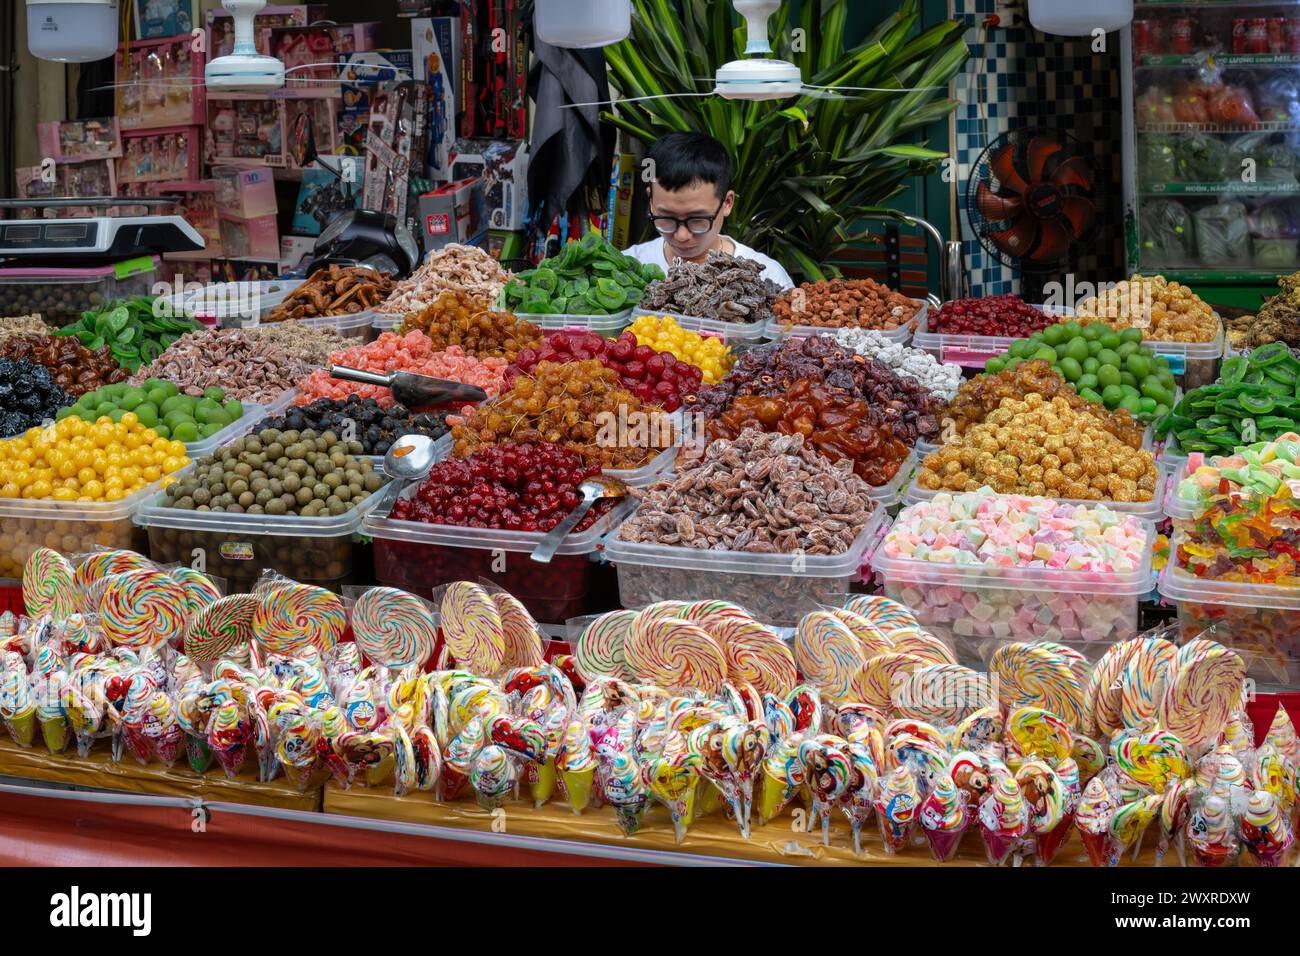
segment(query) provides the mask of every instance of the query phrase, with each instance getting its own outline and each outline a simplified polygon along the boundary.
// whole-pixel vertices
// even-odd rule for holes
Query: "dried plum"
[[[12,437],[53,417],[58,409],[73,403],[74,398],[58,386],[46,367],[23,359],[0,358],[0,437]]]

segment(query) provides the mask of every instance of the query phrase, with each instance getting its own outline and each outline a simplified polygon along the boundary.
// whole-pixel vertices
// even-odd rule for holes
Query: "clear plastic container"
[[[766,338],[768,322],[766,320],[747,323],[739,323],[701,317],[685,316],[665,310],[648,310],[637,307],[631,311],[631,323],[642,316],[671,318],[682,328],[721,339],[727,345],[753,345],[763,342]]]
[[[1214,383],[1217,378],[1225,347],[1225,337],[1221,320],[1217,337],[1211,342],[1185,343],[1150,341],[1144,339],[1143,346],[1151,349],[1155,354],[1166,357],[1178,383],[1185,391]]]
[[[1173,557],[1161,575],[1158,585],[1160,596],[1176,605],[1182,640],[1191,640],[1203,635],[1233,649],[1243,657],[1247,667],[1247,677],[1255,682],[1257,691],[1300,691],[1300,588],[1203,579],[1191,575],[1174,564]],[[1175,534],[1171,547],[1171,556],[1176,554],[1180,536]]]
[[[804,613],[828,605],[839,606],[860,580],[864,556],[884,518],[884,508],[880,507],[844,553],[832,555],[768,554],[728,550],[706,550],[670,545],[626,542],[611,534],[605,544],[605,555],[616,567],[621,606],[638,609],[659,600],[728,600],[748,609],[757,619],[777,625],[794,626]]]
[[[605,315],[540,314],[512,310],[517,317],[530,322],[545,330],[577,330],[594,332],[606,338],[616,338],[628,325],[633,314],[632,309],[626,309],[617,313]]]
[[[925,350],[941,362],[982,370],[989,359],[1006,353],[1019,336],[973,336],[931,332],[928,328],[928,310],[922,315],[911,342],[912,346]],[[1059,316],[1064,319],[1074,315],[1074,310],[1067,307],[1038,305],[1034,307],[1046,313]]]
[[[186,444],[187,456],[193,460],[197,460],[211,454],[219,447],[253,430],[257,423],[266,418],[266,407],[254,404],[244,404],[244,413],[240,418],[206,439]]]
[[[372,309],[361,312],[286,321],[296,321],[310,327],[335,329],[345,338],[370,338],[376,312]],[[262,320],[258,323],[252,323],[264,327],[273,326],[280,323],[265,321],[265,311]]]
[[[1043,640],[1103,646],[1138,634],[1138,603],[1151,589],[1151,555],[1156,533],[1153,521],[1142,518],[1147,540],[1142,563],[1132,571],[1109,573],[1039,568],[1010,568],[958,565],[908,559],[887,555],[882,544],[871,558],[872,569],[881,577],[883,594],[912,608],[920,624],[957,649],[965,646],[967,662],[984,663],[999,643],[1017,640]]]
[[[389,314],[381,313],[376,311],[373,315],[372,320],[372,329],[374,330],[376,337],[384,332],[393,332],[395,333],[405,318],[405,314]]]
[[[26,560],[36,548],[44,546],[68,556],[101,547],[144,551],[145,537],[132,523],[132,515],[138,506],[158,492],[162,482],[156,482],[116,502],[62,502],[50,500],[0,498],[0,577],[21,577]]]
[[[1163,463],[1157,460],[1156,465],[1160,472],[1153,498],[1149,501],[1137,502],[1117,502],[1106,500],[1082,500],[1058,498],[1052,499],[1065,504],[1089,506],[1104,506],[1114,511],[1134,515],[1147,520],[1157,521],[1165,517],[1163,508],[1170,480],[1170,476]],[[922,489],[914,481],[907,489],[903,499],[906,504],[911,504],[932,499],[942,491]]]
[[[304,280],[298,279],[278,279],[262,282],[231,282],[210,284],[198,289],[171,296],[170,301],[174,312],[203,320],[216,320],[224,327],[242,327],[255,324],[259,317],[279,305]]]
[[[355,571],[353,535],[359,531],[363,518],[374,508],[383,492],[383,487],[342,515],[311,518],[291,515],[256,515],[204,512],[164,507],[165,493],[158,490],[139,502],[134,515],[135,523],[147,531],[150,555],[156,562],[192,564],[197,552],[202,552],[207,572],[227,580],[230,591],[249,591],[264,569],[273,569],[292,579],[335,589],[350,581]],[[369,568],[363,570],[359,577],[368,577]],[[188,473],[188,468],[177,474],[179,478]]]
[[[84,311],[100,308],[118,299],[151,294],[161,260],[157,255],[106,265],[81,268],[13,267],[0,269],[0,315],[15,316],[40,313],[48,324],[58,326],[76,321]]]
[[[533,561],[530,556],[545,534],[541,533],[436,525],[372,515],[363,522],[363,532],[374,539],[375,572],[378,582],[428,597],[437,586],[460,580],[489,581],[516,596],[539,622],[557,624],[577,615],[600,612],[614,606],[613,594],[601,587],[598,560],[598,543],[636,507],[631,501],[619,504],[582,533],[568,535],[548,564]],[[407,497],[414,493],[414,487],[402,493]]]
[[[834,327],[799,325],[788,325],[773,316],[766,324],[766,336],[773,341],[782,341],[787,338],[805,338],[818,335],[834,334],[840,331],[842,327]],[[909,343],[917,329],[922,328],[929,311],[929,300],[923,300],[918,310],[909,322],[893,330],[877,330],[891,343]]]

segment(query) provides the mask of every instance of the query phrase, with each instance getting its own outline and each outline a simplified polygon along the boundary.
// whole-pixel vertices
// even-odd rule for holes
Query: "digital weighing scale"
[[[62,265],[73,259],[85,263],[124,259],[150,254],[198,251],[205,248],[204,238],[181,216],[147,214],[59,219],[22,219],[0,218],[0,259],[21,259],[28,263],[35,259],[50,260],[50,265]],[[153,207],[174,205],[176,201],[162,198],[110,197],[82,197],[51,199],[0,199],[0,210],[81,207]]]

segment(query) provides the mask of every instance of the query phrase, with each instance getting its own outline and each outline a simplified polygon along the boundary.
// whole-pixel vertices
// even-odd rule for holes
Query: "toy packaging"
[[[140,39],[151,39],[179,34],[189,34],[195,26],[198,0],[136,0],[134,7],[136,37]]]
[[[144,195],[175,198],[177,210],[203,237],[206,243],[205,251],[208,257],[221,255],[221,242],[217,216],[218,183],[214,180],[180,181],[149,183],[145,185]]]
[[[636,178],[636,156],[630,153],[620,153],[615,156],[612,166],[610,190],[604,232],[606,239],[619,249],[625,249],[629,244],[632,208]]]
[[[462,3],[461,33],[462,55],[459,105],[461,137],[527,138],[527,79],[529,59],[527,40],[528,17],[520,0],[474,0]],[[500,37],[509,38],[503,49],[496,39]]]
[[[473,178],[445,185],[419,196],[419,209],[425,251],[439,249],[450,243],[468,244],[482,232],[486,225],[486,207],[482,179]]]
[[[92,160],[84,162],[54,164],[47,166],[18,167],[15,171],[17,199],[36,199],[113,196],[118,192],[112,160]],[[67,207],[43,211],[45,218],[76,218],[97,215],[96,211],[89,207]],[[36,209],[19,209],[16,218],[37,218]]]
[[[38,137],[42,157],[52,159],[56,162],[77,162],[90,160],[116,158],[122,156],[122,145],[116,116],[93,119],[42,123],[38,125]]]
[[[268,165],[297,169],[305,168],[316,155],[334,155],[337,151],[338,117],[339,99],[285,97],[281,99],[283,116],[284,144],[283,156],[279,161],[268,158]]]
[[[245,219],[277,214],[277,204],[274,180],[270,170],[217,166],[212,169],[212,176],[216,184],[216,200],[218,208],[227,215]]]
[[[123,133],[123,155],[115,161],[117,182],[123,184],[198,179],[202,145],[202,129],[198,127],[178,127],[174,128]]]
[[[476,177],[482,177],[487,205],[489,228],[513,230],[524,226],[528,201],[527,188],[528,149],[525,141],[509,142],[484,139],[463,139],[456,142],[451,158],[451,172],[454,180]]]
[[[426,164],[428,177],[439,182],[448,181],[451,176],[449,156],[457,135],[458,97],[462,54],[461,49],[461,20],[452,16],[412,20],[412,50],[415,61],[416,79],[426,82],[430,88],[429,146]]]
[[[298,5],[272,5],[264,7],[254,18],[254,41],[257,51],[265,56],[269,53],[270,32],[272,28],[304,25],[328,18],[329,14],[327,3]],[[234,23],[232,15],[223,9],[207,11],[208,48],[213,58],[228,55],[234,50]]]
[[[279,263],[282,273],[292,272],[300,268],[303,264],[304,260],[313,254],[316,241],[314,237],[307,237],[287,235],[282,235],[280,241]]]
[[[257,217],[252,219],[238,219],[219,214],[218,219],[223,255],[227,257],[251,259],[279,259],[279,235],[277,229],[277,217],[273,215]]]
[[[181,35],[123,45],[116,53],[115,74],[122,79],[116,91],[116,114],[121,130],[152,129],[183,125],[201,125],[205,119],[203,75],[206,60],[200,43],[189,33]]]
[[[413,215],[408,218],[409,184],[412,166],[418,168],[427,152],[428,85],[412,81],[381,85],[375,96],[366,138],[366,161],[362,208],[391,213],[401,221],[406,219],[413,233],[418,230]]]
[[[286,89],[308,95],[339,96],[339,62],[352,53],[370,50],[379,45],[380,25],[377,21],[345,25],[322,25],[273,28],[268,31],[270,54],[284,62],[286,74]]]
[[[206,157],[209,164],[221,163],[245,166],[274,164],[283,160],[282,101],[261,98],[249,99],[209,99],[208,103],[208,137]]]
[[[380,84],[416,78],[412,50],[383,50],[351,53],[342,58],[343,66],[339,68],[341,99],[337,122],[338,136],[336,152],[359,157],[364,150],[365,128],[370,115],[374,92]]]
[[[315,165],[305,168],[291,227],[294,233],[305,236],[318,236],[324,227],[339,214],[350,209],[360,209],[364,182],[364,163],[360,158],[339,156],[335,157],[319,157]]]

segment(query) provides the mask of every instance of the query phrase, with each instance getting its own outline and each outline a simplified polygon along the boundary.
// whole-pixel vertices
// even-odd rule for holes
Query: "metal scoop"
[[[374,509],[375,514],[385,516],[389,514],[401,493],[410,482],[422,479],[428,475],[435,461],[434,440],[424,435],[409,435],[398,438],[392,445],[384,458],[384,473],[393,479]]]
[[[485,401],[488,396],[484,390],[471,385],[408,372],[377,373],[337,365],[329,367],[331,378],[347,380],[391,389],[394,399],[409,408],[452,403],[469,403]]]
[[[607,477],[584,480],[578,488],[582,495],[582,499],[570,514],[544,536],[535,548],[531,555],[532,560],[542,563],[549,563],[564,539],[582,519],[598,500],[605,498],[620,498],[628,495],[628,488],[621,480]]]

